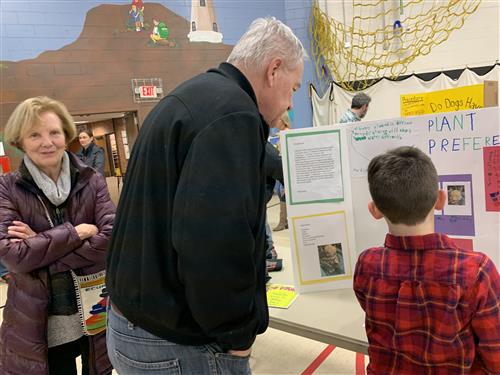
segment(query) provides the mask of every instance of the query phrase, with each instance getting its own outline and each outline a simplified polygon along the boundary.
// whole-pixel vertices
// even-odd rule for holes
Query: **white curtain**
[[[322,97],[319,96],[313,85],[310,85],[309,89],[313,110],[313,127],[328,125],[336,122],[337,117],[336,112],[336,106],[333,100],[333,85],[330,85],[329,89],[326,91]]]
[[[428,92],[460,87],[482,83],[484,81],[499,81],[500,77],[500,69],[497,64],[491,71],[481,77],[467,68],[456,81],[442,73],[430,81],[425,81],[413,76],[401,81],[392,81],[383,79],[374,85],[363,91],[372,98],[368,112],[364,120],[376,120],[380,119],[400,117],[400,95],[405,94]],[[313,110],[313,122],[314,126],[319,126],[337,123],[342,115],[351,105],[352,97],[357,93],[347,91],[332,83],[323,97],[319,97],[315,90],[311,88],[311,99]]]

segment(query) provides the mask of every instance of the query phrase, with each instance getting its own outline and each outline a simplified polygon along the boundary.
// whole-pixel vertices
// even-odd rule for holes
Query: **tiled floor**
[[[254,375],[331,374],[354,374],[359,375],[365,373],[365,365],[369,362],[367,357],[339,348],[333,348],[323,343],[269,328],[266,332],[258,337],[254,345],[251,360],[251,367]],[[288,234],[288,230],[277,232],[272,232],[279,257],[284,260],[284,271],[271,273],[273,282],[284,283],[291,279],[292,272],[290,264],[290,246]],[[275,226],[278,220],[279,210],[276,197],[269,203],[268,218],[271,227]],[[111,196],[116,202],[118,196],[116,180],[108,178]],[[0,284],[0,307],[6,296],[6,284]]]

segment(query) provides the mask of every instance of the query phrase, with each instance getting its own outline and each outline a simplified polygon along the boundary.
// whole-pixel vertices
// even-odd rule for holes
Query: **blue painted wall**
[[[0,60],[18,61],[37,57],[40,53],[49,50],[56,50],[61,48],[77,39],[82,30],[86,14],[91,9],[102,4],[131,4],[131,1],[118,0],[114,1],[75,0],[8,0],[0,2],[0,34],[2,45],[0,52]],[[243,32],[254,18],[270,15],[283,20],[285,16],[284,0],[277,0],[261,2],[242,0],[233,1],[221,0],[215,0],[214,5],[217,19],[224,37],[223,43],[235,44]],[[190,20],[191,7],[191,0],[168,0],[164,1],[155,1],[188,20]],[[144,2],[146,9],[149,2]]]
[[[0,60],[12,62],[36,58],[40,53],[50,50],[57,50],[75,41],[82,31],[86,15],[89,10],[101,4],[130,4],[131,1],[116,0],[112,1],[76,0],[9,0],[0,2]],[[269,16],[274,16],[288,24],[302,41],[309,52],[309,20],[311,4],[311,0],[284,0],[258,1],[238,0],[234,1],[222,0],[214,0],[214,4],[217,20],[224,38],[222,43],[234,45],[252,20],[258,17]],[[308,87],[314,76],[313,67],[310,60],[305,66],[303,86],[295,96],[294,103],[294,127],[307,127],[312,125],[312,114],[310,100],[308,96]],[[191,0],[166,0],[154,2],[162,5],[188,20],[190,19],[191,5]],[[144,3],[147,12],[148,2]]]

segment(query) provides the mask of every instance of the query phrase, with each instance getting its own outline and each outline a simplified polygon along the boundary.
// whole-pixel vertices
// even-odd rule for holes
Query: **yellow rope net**
[[[482,0],[412,0],[408,1],[382,0],[357,0],[332,3],[334,7],[343,7],[344,23],[330,17],[320,7],[317,0],[313,4],[311,17],[312,55],[315,62],[318,78],[323,82],[329,73],[334,80],[344,88],[351,91],[366,89],[374,79],[382,77],[396,78],[405,73],[410,63],[418,57],[429,54],[432,48],[446,41],[449,37],[452,31],[462,27],[466,18],[477,10]],[[345,19],[345,14],[352,15],[349,25]],[[341,14],[340,8],[336,8],[335,13]],[[346,12],[347,2],[350,8]]]

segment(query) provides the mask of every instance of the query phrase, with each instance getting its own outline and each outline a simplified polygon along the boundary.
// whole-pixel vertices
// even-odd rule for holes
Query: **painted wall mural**
[[[187,36],[190,26],[189,21],[157,3],[143,3],[139,0],[120,5],[108,4],[96,6],[87,12],[81,32],[75,40],[56,50],[43,52],[35,58],[18,61],[6,61],[2,58],[0,71],[2,95],[0,106],[1,133],[8,118],[17,104],[26,98],[39,95],[47,95],[63,101],[73,115],[119,112],[138,112],[139,124],[157,102],[135,102],[134,80],[161,80],[163,93],[160,98],[184,81],[226,60],[233,46],[203,42],[191,43]],[[6,154],[12,158],[15,168],[19,162],[22,154],[6,144]]]
[[[128,27],[134,29],[138,32],[144,29],[144,5],[142,0],[133,0],[129,14]]]
[[[199,42],[222,43],[223,36],[220,31],[220,27],[217,22],[214,6],[212,0],[191,0],[191,20],[189,26],[189,32],[187,35],[190,42]],[[145,7],[142,0],[132,0],[131,6],[127,17],[126,28],[120,32],[127,32],[131,31],[140,32],[149,32],[149,46],[161,46],[176,47],[176,40],[169,39],[170,31],[164,20],[158,19],[158,17],[153,15],[150,23],[149,18],[145,16]]]
[[[184,81],[226,60],[233,46],[254,18],[272,15],[284,21],[290,16],[290,25],[307,45],[307,36],[310,0],[279,0],[259,3],[258,7],[250,0],[231,2],[219,0],[162,0],[158,2],[146,2],[142,0],[108,0],[108,4],[97,0],[76,1],[72,0],[10,0],[0,2],[0,132],[1,139],[6,121],[17,104],[26,98],[39,95],[47,95],[63,101],[74,116],[121,112],[136,113],[139,126],[156,103],[152,101],[138,100],[134,82],[162,82],[160,98]],[[306,91],[293,99],[298,127],[310,125],[310,106]],[[4,144],[6,154],[12,157],[14,169],[22,154],[13,148]],[[305,121],[301,121],[303,107]]]
[[[176,47],[177,43],[174,39],[170,38],[170,30],[165,21],[161,19],[158,15],[151,15],[151,9],[146,15],[145,6],[142,0],[132,0],[129,11],[125,18],[124,28],[114,30],[114,35],[118,35],[121,33],[133,32],[142,33],[145,42],[148,46],[153,47],[163,46],[170,47]]]
[[[222,43],[223,36],[219,29],[212,0],[191,0],[191,29],[188,35],[189,40],[192,42],[199,42]]]

